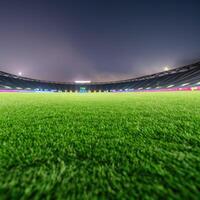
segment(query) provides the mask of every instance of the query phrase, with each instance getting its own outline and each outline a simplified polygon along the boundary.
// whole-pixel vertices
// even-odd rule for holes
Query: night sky
[[[175,67],[194,62],[200,60],[200,1],[188,0],[173,1],[161,0],[157,1],[145,0],[136,1],[132,0],[67,0],[63,1],[59,0],[35,0],[31,1],[27,0],[17,0],[13,1],[5,0],[0,0],[0,70],[16,74],[21,71],[24,76],[46,80],[65,81],[72,81],[80,79],[98,81],[104,81],[122,79],[139,76],[161,71],[166,65]]]

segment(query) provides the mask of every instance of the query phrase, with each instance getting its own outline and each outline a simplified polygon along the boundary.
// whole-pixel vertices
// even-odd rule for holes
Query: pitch
[[[120,93],[113,94],[109,93],[83,94],[34,94],[30,93],[0,94],[0,199],[162,199],[166,198],[177,199],[195,199],[199,198],[200,179],[200,92],[164,92],[162,93]]]

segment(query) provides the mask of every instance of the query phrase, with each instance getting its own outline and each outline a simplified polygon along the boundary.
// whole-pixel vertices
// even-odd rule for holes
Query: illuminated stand
[[[168,66],[165,66],[164,71],[157,73],[134,78],[124,80],[104,82],[92,82],[88,80],[80,80],[73,82],[62,82],[46,81],[42,80],[23,77],[23,73],[20,72],[16,75],[0,71],[0,92],[67,92],[72,93],[79,92],[83,93],[88,92],[94,93],[105,92],[150,92],[173,91],[200,91],[200,62],[199,62],[183,66],[176,68],[172,68]]]

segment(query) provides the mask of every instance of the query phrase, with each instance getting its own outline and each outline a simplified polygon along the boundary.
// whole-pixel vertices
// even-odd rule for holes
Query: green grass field
[[[200,92],[165,92],[159,93],[93,94],[36,94],[4,93],[0,94],[0,199],[77,199],[182,199],[200,199]]]

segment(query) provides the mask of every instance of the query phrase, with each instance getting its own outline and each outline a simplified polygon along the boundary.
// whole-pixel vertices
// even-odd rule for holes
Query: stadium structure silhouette
[[[88,92],[126,92],[131,91],[135,92],[140,91],[165,91],[200,90],[200,62],[195,63],[162,72],[140,77],[125,80],[105,82],[78,83],[72,82],[60,82],[46,81],[29,78],[24,77],[0,71],[0,92],[20,92],[22,91],[27,92]]]

